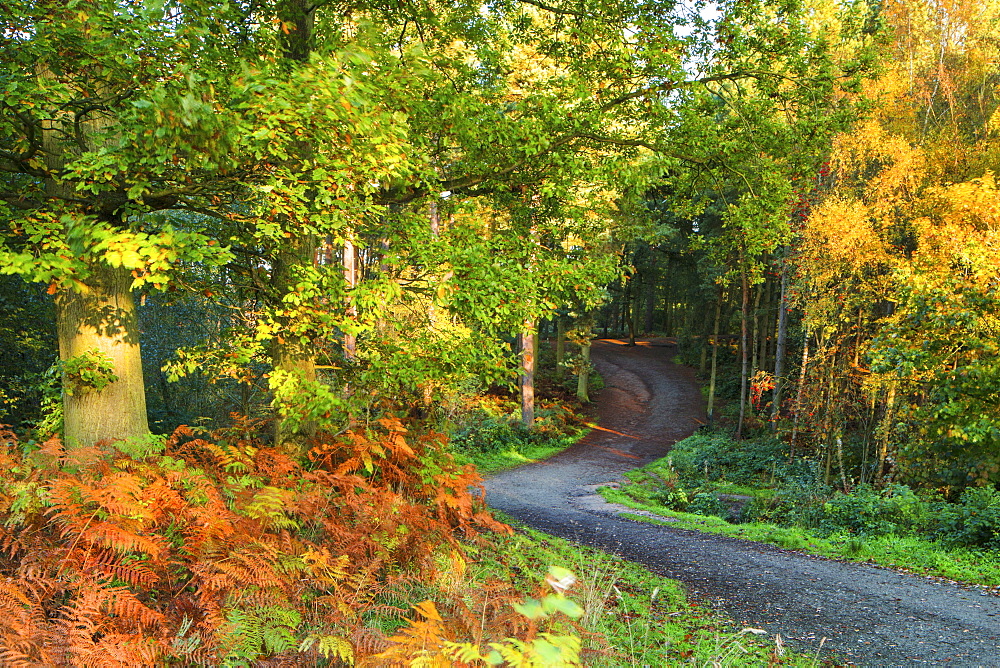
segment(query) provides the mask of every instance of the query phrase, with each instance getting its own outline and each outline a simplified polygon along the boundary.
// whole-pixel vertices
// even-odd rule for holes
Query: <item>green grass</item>
[[[984,550],[973,550],[962,548],[947,548],[936,542],[912,536],[858,536],[847,534],[835,534],[828,537],[820,537],[803,528],[756,522],[732,524],[718,517],[698,515],[674,511],[649,498],[648,490],[637,495],[643,500],[639,500],[631,493],[640,491],[638,485],[628,484],[619,489],[603,488],[599,492],[609,501],[677,520],[663,523],[645,516],[628,514],[632,519],[770,544],[787,549],[839,559],[861,562],[868,562],[908,572],[943,577],[956,581],[993,587],[1000,586],[1000,556]]]
[[[582,438],[590,430],[584,430],[566,436],[560,439],[547,439],[543,441],[505,450],[482,452],[475,451],[455,453],[456,459],[459,463],[473,463],[482,474],[486,475],[495,473],[525,464],[537,462],[552,456],[570,447]]]
[[[522,530],[512,536],[497,536],[490,546],[477,549],[474,578],[484,582],[494,579],[516,578],[524,582],[537,583],[552,565],[568,568],[577,576],[579,582],[567,594],[585,609],[580,621],[585,651],[582,655],[586,666],[604,667],[677,665],[690,662],[699,665],[739,666],[774,666],[777,657],[775,639],[760,630],[734,627],[731,621],[710,609],[688,601],[677,582],[651,573],[644,568],[615,556],[531,530]],[[798,666],[839,665],[820,658],[816,649],[805,655],[784,649],[780,655],[781,665]]]

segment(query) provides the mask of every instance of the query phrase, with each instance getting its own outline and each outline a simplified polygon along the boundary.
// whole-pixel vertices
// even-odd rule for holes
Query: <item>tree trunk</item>
[[[709,343],[709,335],[711,331],[712,323],[712,319],[707,310],[702,329],[701,344],[699,367],[699,376],[703,377],[707,368],[707,363]]]
[[[755,327],[757,330],[755,337],[758,343],[758,349],[757,362],[754,372],[768,368],[768,342],[770,337],[768,336],[767,317],[771,310],[772,296],[773,291],[772,287],[773,281],[766,280],[762,285],[763,297],[761,301],[761,306],[755,316]]]
[[[823,434],[823,441],[826,451],[826,462],[824,483],[830,485],[832,479],[831,475],[832,465],[832,449],[834,444],[832,440],[833,426],[833,408],[835,393],[836,362],[839,351],[839,342],[835,341],[829,363],[829,375],[827,383],[826,398],[824,406],[824,414],[822,426]]]
[[[581,320],[580,327],[580,354],[577,389],[577,398],[582,402],[586,403],[590,402],[589,393],[590,358],[591,346],[591,331],[593,326],[592,317],[588,314]]]
[[[625,321],[628,331],[629,339],[628,346],[636,346],[636,341],[635,308],[637,295],[635,294],[637,291],[634,285],[634,277],[628,281],[625,296],[624,307]]]
[[[346,298],[346,317],[352,320],[357,317],[357,309],[350,291],[356,287],[358,282],[357,261],[357,250],[353,242],[349,239],[345,239],[343,253],[343,274],[346,288],[349,292]],[[356,357],[356,348],[357,340],[355,334],[344,332],[343,347],[345,359],[352,360]]]
[[[315,353],[311,345],[303,344],[292,319],[279,314],[276,320],[281,324],[281,330],[271,344],[271,360],[274,371],[294,377],[297,384],[308,384],[316,380],[316,368]],[[272,271],[272,287],[275,295],[285,295],[294,289],[294,268],[312,261],[318,244],[313,236],[305,235],[293,241],[292,245],[278,253]],[[307,440],[315,436],[318,426],[314,420],[300,420],[298,416],[290,414],[287,407],[276,403],[276,412],[274,424],[274,443],[276,448],[283,449],[290,454],[298,454],[303,448]]]
[[[760,307],[764,290],[764,284],[760,284],[755,291],[754,304],[752,311],[752,332],[750,344],[751,354],[751,362],[749,376],[754,376],[760,367],[761,360],[759,355],[760,327]]]
[[[780,413],[781,392],[783,388],[784,359],[787,345],[787,314],[788,310],[787,299],[787,285],[788,279],[787,258],[782,261],[781,287],[780,292],[778,321],[777,325],[774,370],[774,385],[771,416],[772,428],[776,432]]]
[[[77,288],[60,287],[55,296],[56,323],[60,360],[64,363],[92,352],[97,354],[91,364],[110,363],[111,367],[107,380],[117,378],[100,388],[85,384],[65,373],[62,380],[63,440],[66,449],[93,447],[100,441],[143,438],[149,435],[137,316],[131,288],[132,280],[131,271],[123,268],[113,268],[99,260],[89,265],[91,275]],[[45,193],[54,200],[72,201],[78,196],[71,184],[56,177],[79,152],[99,148],[95,138],[111,127],[114,119],[97,104],[91,111],[75,114],[67,108],[63,116],[42,120],[40,125],[45,167],[48,175],[44,180]],[[58,76],[46,66],[40,64],[35,71],[38,78],[55,86]],[[105,216],[117,225],[122,223],[116,212]],[[76,213],[83,217],[82,207]],[[94,83],[100,89],[104,84]]]
[[[748,341],[749,297],[749,278],[745,268],[742,273],[741,282],[742,301],[741,314],[741,383],[739,419],[735,436],[735,440],[741,440],[744,424],[748,390],[748,374],[749,358]]]
[[[522,422],[525,427],[532,428],[534,421],[535,403],[534,398],[535,354],[535,342],[536,336],[534,323],[527,320],[524,324],[524,330],[521,335],[521,377],[520,381],[521,399],[521,410]]]
[[[590,358],[591,346],[591,342],[588,340],[580,345],[580,368],[578,377],[576,397],[582,402],[586,403],[590,402],[589,393]]]
[[[805,332],[802,356],[794,412],[793,425],[790,440],[790,461],[793,459],[794,455],[799,422],[802,409],[802,397],[804,389],[808,363],[809,359],[809,342],[810,334],[807,328]]]
[[[564,365],[565,361],[565,340],[566,336],[565,325],[565,317],[558,315],[556,317],[556,334],[555,357],[555,376],[556,380],[561,382],[565,375]]]
[[[877,470],[879,479],[883,477],[885,473],[885,468],[888,455],[888,448],[896,399],[898,381],[891,380],[886,401],[885,412],[879,428],[878,443],[878,466]]]
[[[645,301],[644,306],[645,310],[643,331],[645,335],[649,335],[653,332],[654,326],[655,307],[657,299],[657,277],[654,272],[650,277],[645,292]]]
[[[55,299],[60,358],[64,363],[94,350],[111,361],[113,375],[118,379],[99,389],[81,384],[68,375],[64,375],[64,442],[67,448],[91,447],[104,440],[139,439],[149,435],[137,320],[134,300],[131,291],[132,275],[127,269],[99,266],[93,267],[94,277],[85,292],[65,291]]]
[[[540,348],[542,323],[539,320],[536,324],[532,337],[532,353],[536,372],[539,368],[540,360]]]
[[[316,7],[306,0],[282,0],[276,8],[283,28],[278,34],[284,58],[290,67],[308,61],[311,52]],[[301,383],[308,384],[316,380],[315,352],[310,344],[303,344],[291,318],[279,317],[282,329],[271,345],[272,364],[275,370],[291,375]],[[308,265],[316,261],[319,240],[312,234],[298,234],[291,239],[289,246],[278,251],[272,271],[272,284],[278,300],[293,290],[295,267]],[[274,446],[291,454],[297,454],[302,450],[306,440],[315,436],[318,426],[315,421],[299,420],[279,406],[275,417]],[[299,140],[295,145],[298,160],[304,163],[311,159],[314,147],[306,140]],[[315,193],[306,193],[308,198],[314,197]],[[276,308],[281,309],[280,300]]]
[[[432,238],[438,239],[440,235],[440,212],[437,200],[431,200],[428,207],[429,221],[429,228]],[[425,380],[420,386],[422,404],[425,414],[429,414],[433,404],[433,392],[434,386],[431,381]],[[433,300],[429,300],[427,308],[428,323],[431,329],[437,329],[437,318],[436,309]]]
[[[717,364],[722,306],[723,294],[720,289],[716,303],[714,327],[713,331],[711,369],[707,406],[707,421],[710,428],[714,426],[714,404],[717,375]]]
[[[307,62],[312,50],[312,40],[315,21],[315,10],[319,5],[308,0],[281,0],[278,5],[277,10],[278,17],[282,23],[282,29],[279,35],[281,42],[284,57],[289,60],[299,62]]]
[[[623,296],[618,315],[618,321],[616,325],[616,334],[623,336],[627,329],[628,301],[628,293],[626,291]],[[626,285],[626,289],[627,291],[627,283]]]

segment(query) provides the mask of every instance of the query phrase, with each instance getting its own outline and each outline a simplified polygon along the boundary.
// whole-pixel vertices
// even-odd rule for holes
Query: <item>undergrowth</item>
[[[530,430],[520,422],[520,407],[512,401],[481,401],[461,419],[462,426],[454,429],[449,442],[458,462],[474,464],[481,473],[493,473],[519,465],[541,460],[560,452],[578,441],[588,430],[586,423],[571,407],[560,401],[539,401],[536,410],[536,421]]]
[[[261,425],[245,420],[207,435],[181,427],[171,437],[102,444],[100,448],[67,450],[56,438],[43,444],[21,443],[8,431],[0,437],[0,662],[5,666],[249,666],[576,666],[669,665],[684,661],[730,666],[815,664],[751,630],[733,629],[711,612],[686,602],[676,584],[614,557],[531,532],[511,535],[508,527],[490,517],[472,492],[481,482],[472,467],[456,465],[439,434],[409,432],[399,420],[385,419],[364,430],[317,438],[302,463],[260,441]]]
[[[1000,544],[1000,492],[990,488],[968,488],[956,502],[949,502],[933,495],[894,483],[878,490],[864,484],[845,492],[825,484],[816,462],[788,456],[785,444],[767,436],[738,443],[721,433],[701,433],[679,442],[668,456],[628,474],[630,482],[620,489],[605,488],[601,491],[607,500],[671,518],[670,525],[774,544],[780,547],[854,561],[868,561],[886,566],[992,587],[1000,587],[1000,561],[995,550]]]
[[[493,520],[470,492],[481,480],[471,467],[456,466],[443,448],[443,437],[432,433],[409,434],[398,420],[386,419],[367,431],[316,440],[304,464],[266,446],[258,439],[259,425],[244,421],[206,437],[181,427],[169,439],[103,444],[101,448],[66,450],[56,438],[40,446],[19,443],[10,431],[0,435],[0,623],[0,661],[4,666],[245,665],[267,657],[278,665],[364,663],[393,644],[372,618],[402,620],[453,551],[461,559],[462,539],[473,540],[483,529],[501,531],[507,527]],[[491,639],[526,630],[514,615],[483,609],[476,625]]]
[[[712,611],[686,601],[677,583],[613,556],[530,531],[513,534],[480,504],[481,480],[471,462],[488,471],[554,453],[579,439],[587,424],[558,402],[541,401],[534,430],[522,429],[506,403],[479,403],[449,445],[443,434],[412,430],[392,417],[337,436],[320,435],[301,461],[269,447],[262,437],[267,425],[238,417],[230,428],[208,432],[181,427],[173,435],[68,450],[55,437],[44,443],[19,442],[13,432],[0,432],[0,616],[0,664],[5,666],[248,665],[297,666],[636,666],[687,663],[727,666],[816,665],[819,660],[786,651],[781,641],[757,629],[738,629]]]
[[[481,473],[488,474],[542,460],[566,449],[582,438],[591,429],[580,402],[575,398],[576,376],[568,371],[572,366],[570,354],[560,377],[554,371],[556,364],[552,341],[540,347],[541,357],[535,381],[536,402],[534,423],[530,429],[521,424],[520,402],[507,393],[480,395],[457,409],[438,428],[449,435],[450,447],[458,462],[474,464]],[[604,387],[603,377],[591,365],[589,390],[594,393]]]
[[[481,582],[496,579],[518,581],[524,595],[532,594],[524,583],[536,582],[555,565],[573,572],[576,581],[565,594],[580,606],[581,613],[575,624],[582,641],[580,654],[583,665],[609,668],[627,666],[660,666],[684,664],[726,666],[814,666],[822,663],[817,657],[789,651],[780,639],[769,636],[761,630],[740,628],[711,609],[687,600],[678,582],[651,573],[641,566],[612,555],[525,528],[512,535],[494,535],[492,540],[475,551],[476,562],[470,566],[472,580]]]

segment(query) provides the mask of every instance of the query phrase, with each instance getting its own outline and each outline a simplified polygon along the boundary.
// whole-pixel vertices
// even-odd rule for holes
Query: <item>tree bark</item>
[[[576,396],[582,402],[587,403],[590,401],[589,392],[590,358],[591,348],[591,339],[593,324],[592,317],[588,313],[581,321],[579,326],[580,332],[580,358],[579,362],[577,390]]]
[[[746,269],[743,269],[741,279],[742,304],[741,311],[741,386],[739,419],[735,436],[735,440],[741,440],[744,424],[748,390],[748,376],[749,354],[748,346],[749,292],[749,279]]]
[[[564,362],[565,364],[565,341],[566,337],[565,320],[564,316],[556,315],[556,334],[555,357],[555,379],[561,382],[565,375]]]
[[[634,284],[635,279],[634,276],[627,282],[625,297],[623,306],[624,310],[625,321],[628,331],[629,339],[628,346],[635,346],[636,332],[635,317],[636,291]]]
[[[117,380],[100,389],[83,386],[69,378],[64,378],[64,442],[67,448],[90,447],[107,440],[138,439],[149,435],[137,319],[131,287],[132,277],[127,269],[99,265],[93,268],[94,275],[85,292],[66,291],[59,294],[55,300],[60,359],[65,362],[95,350],[110,359]]]
[[[834,444],[832,439],[833,427],[833,405],[835,394],[836,363],[839,352],[839,341],[835,340],[829,363],[829,374],[826,388],[823,420],[822,425],[823,437],[826,453],[826,461],[824,483],[830,485],[832,479],[831,475],[832,467],[832,449]]]
[[[790,438],[790,444],[789,457],[790,461],[793,459],[795,450],[799,422],[802,409],[802,397],[804,389],[808,363],[809,359],[809,342],[810,334],[807,328],[805,332],[800,370],[795,405],[792,431]]]
[[[878,476],[881,480],[885,474],[885,468],[888,455],[889,444],[896,399],[898,381],[891,380],[887,396],[884,415],[879,427],[878,442]]]
[[[528,428],[533,427],[535,412],[534,384],[535,372],[535,343],[536,339],[535,324],[527,320],[524,324],[524,330],[521,335],[521,377],[520,381],[521,401],[521,415],[523,425]]]
[[[349,239],[345,239],[343,251],[343,274],[346,288],[349,292],[356,287],[358,282],[357,261],[357,250],[353,242]],[[343,339],[343,349],[345,358],[349,360],[355,359],[357,342],[356,335],[345,332]],[[348,294],[346,298],[345,311],[347,318],[352,320],[357,317],[357,309],[352,295]]]
[[[590,358],[591,344],[589,339],[580,345],[580,370],[578,376],[577,391],[576,396],[582,402],[587,403],[590,401],[589,392]]]
[[[131,288],[132,280],[131,272],[123,268],[113,268],[99,260],[88,265],[90,273],[77,288],[60,287],[55,296],[56,321],[60,360],[64,362],[94,351],[110,360],[116,380],[100,389],[81,385],[63,374],[63,440],[67,448],[91,447],[103,441],[142,438],[149,435],[137,316]],[[77,196],[72,185],[56,178],[80,151],[99,148],[95,138],[113,125],[114,119],[109,113],[96,110],[77,116],[67,109],[64,116],[41,121],[41,135],[47,176],[44,182],[45,191],[51,198],[69,201]],[[40,79],[55,82],[57,76],[45,66],[39,66],[36,73]],[[118,225],[122,223],[116,212],[103,212],[102,217]],[[87,224],[82,208],[73,213],[83,218],[79,224]]]
[[[773,431],[777,431],[778,420],[780,416],[781,394],[784,382],[784,359],[786,354],[788,321],[787,288],[788,279],[787,256],[782,262],[782,267],[778,317],[776,339],[774,373],[774,386],[772,400],[771,422]]]
[[[289,67],[308,61],[312,48],[316,6],[306,0],[282,0],[276,9],[283,28],[279,33],[282,54]],[[303,343],[290,318],[278,317],[283,329],[271,344],[272,367],[276,370],[290,374],[302,382],[309,383],[316,380],[316,361],[313,346]],[[317,261],[318,239],[312,234],[300,234],[293,237],[288,246],[279,250],[272,271],[272,285],[278,301],[293,288],[296,267],[306,266]],[[274,445],[292,454],[299,454],[306,440],[315,436],[318,426],[315,421],[299,421],[278,406],[274,427]],[[306,139],[296,142],[297,159],[302,162],[310,160],[314,148]]]
[[[657,277],[654,272],[650,277],[645,291],[644,316],[644,325],[643,330],[644,334],[648,336],[653,332],[654,326],[655,309],[657,298]]]
[[[717,375],[717,366],[719,342],[721,314],[722,310],[723,293],[720,289],[716,303],[714,327],[713,331],[711,367],[709,389],[707,404],[707,421],[710,428],[714,426],[714,404]]]
[[[440,235],[440,212],[437,200],[431,200],[428,207],[429,221],[429,228],[432,238],[438,239]],[[433,384],[429,381],[424,381],[420,386],[422,401],[425,412],[429,412],[433,403]],[[433,300],[430,300],[427,307],[428,324],[433,329],[437,329],[437,315],[435,306]]]
[[[275,371],[286,373],[296,378],[298,382],[308,383],[316,380],[316,369],[315,352],[310,345],[303,343],[293,320],[279,313],[276,319],[282,329],[271,343],[271,362]],[[312,235],[303,235],[278,253],[273,265],[271,282],[273,294],[280,297],[292,291],[295,280],[295,268],[314,261],[318,242]],[[318,427],[315,421],[300,421],[281,406],[276,406],[273,435],[275,447],[281,448],[290,443],[286,449],[289,454],[298,454],[306,440],[315,436]]]
[[[711,331],[712,323],[712,319],[707,310],[702,327],[699,368],[699,375],[704,376],[707,366],[709,342],[709,335]]]
[[[769,338],[768,333],[769,327],[767,326],[768,316],[771,310],[772,296],[773,291],[772,287],[773,281],[767,280],[761,285],[763,294],[760,307],[755,315],[755,326],[758,332],[755,336],[758,348],[757,362],[754,372],[768,368],[768,344]]]
[[[282,29],[279,33],[284,57],[289,60],[299,62],[307,62],[311,53],[316,9],[319,4],[306,0],[282,0],[279,4],[277,10],[278,17],[282,24]]]
[[[760,367],[761,359],[759,355],[760,329],[760,307],[764,290],[764,284],[760,284],[755,291],[754,304],[752,311],[752,332],[750,346],[752,356],[749,375],[750,377],[754,376]]]

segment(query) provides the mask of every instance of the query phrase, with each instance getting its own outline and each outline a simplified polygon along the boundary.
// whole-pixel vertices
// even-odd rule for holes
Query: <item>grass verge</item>
[[[491,451],[473,451],[456,453],[456,460],[460,463],[473,463],[482,474],[486,475],[495,473],[525,464],[541,461],[566,449],[581,439],[590,430],[584,428],[558,438],[545,438],[538,441],[529,441],[513,447]]]
[[[488,545],[475,549],[472,579],[484,583],[496,579],[538,582],[552,565],[568,568],[577,576],[577,582],[568,593],[584,610],[579,622],[583,643],[582,658],[586,666],[604,667],[677,665],[681,663],[720,666],[819,666],[840,665],[835,660],[819,657],[819,649],[807,654],[787,650],[780,640],[758,629],[740,628],[717,612],[687,600],[677,582],[654,574],[642,567],[612,555],[532,530],[524,529],[510,536],[495,536]]]
[[[629,515],[632,519],[770,544],[783,548],[826,557],[875,564],[911,573],[941,577],[960,582],[994,588],[1000,587],[1000,556],[983,550],[960,548],[946,548],[937,542],[918,537],[893,535],[861,536],[843,533],[822,537],[800,527],[754,522],[732,524],[719,517],[675,511],[653,500],[638,500],[636,496],[649,496],[637,483],[632,482],[620,488],[602,488],[600,492],[606,500],[676,520],[661,522],[645,516]]]

